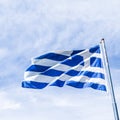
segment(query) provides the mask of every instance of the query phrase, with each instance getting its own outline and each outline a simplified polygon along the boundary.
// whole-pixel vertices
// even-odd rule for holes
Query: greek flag
[[[106,91],[106,86],[105,73],[103,65],[103,61],[102,54],[100,49],[100,45],[98,45],[89,49],[82,50],[62,51],[51,52],[40,56],[33,59],[32,60],[31,66],[25,71],[24,76],[24,80],[22,83],[22,87],[27,88],[41,89],[46,87],[49,86],[53,86],[62,87],[66,85],[71,86],[77,88],[83,88],[90,87],[94,89]]]

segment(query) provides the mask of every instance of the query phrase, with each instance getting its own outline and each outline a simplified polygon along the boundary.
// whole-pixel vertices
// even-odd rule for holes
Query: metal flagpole
[[[115,97],[113,85],[112,81],[112,77],[111,76],[109,64],[107,55],[105,43],[104,39],[102,39],[100,43],[103,54],[103,58],[105,66],[107,78],[108,79],[108,83],[109,87],[108,85],[109,88],[112,101],[113,110],[114,114],[115,120],[119,120],[119,116],[118,112],[117,105]]]

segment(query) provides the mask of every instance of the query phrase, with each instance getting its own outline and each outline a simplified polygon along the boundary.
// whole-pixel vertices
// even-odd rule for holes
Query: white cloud
[[[8,97],[6,92],[0,92],[0,111],[3,110],[15,110],[20,108],[21,107],[20,103],[17,102],[13,100]]]

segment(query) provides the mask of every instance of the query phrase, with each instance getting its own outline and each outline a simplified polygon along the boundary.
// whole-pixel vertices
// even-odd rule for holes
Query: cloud
[[[3,110],[15,110],[20,108],[21,107],[20,103],[17,102],[9,98],[6,92],[0,92],[0,111]]]

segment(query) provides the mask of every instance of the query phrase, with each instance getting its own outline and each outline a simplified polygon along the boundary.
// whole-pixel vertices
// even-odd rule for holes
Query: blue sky
[[[61,0],[4,0],[0,0],[0,67],[0,117],[2,120],[6,120],[10,119],[15,120],[27,120],[25,119],[34,120],[67,120],[65,119],[72,120],[113,120],[113,114],[110,96],[106,92],[96,91],[89,88],[83,89],[77,89],[70,87],[59,88],[55,87],[49,87],[43,90],[39,90],[25,89],[21,88],[21,82],[23,79],[23,74],[26,69],[30,64],[30,58],[38,56],[46,52],[54,50],[68,50],[88,48],[95,45],[99,43],[102,38],[105,38],[112,76],[114,85],[115,93],[119,111],[120,111],[120,94],[118,94],[120,90],[120,80],[119,82],[120,74],[120,62],[119,64],[120,56],[120,35],[119,37],[120,29],[120,13],[119,15],[120,7],[120,1],[118,0]]]

